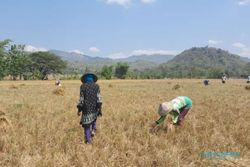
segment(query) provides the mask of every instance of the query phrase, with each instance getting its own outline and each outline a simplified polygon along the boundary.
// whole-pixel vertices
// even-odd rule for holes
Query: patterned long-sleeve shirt
[[[82,111],[81,124],[89,124],[93,122],[97,117],[98,113],[98,102],[101,100],[99,99],[100,93],[100,89],[98,84],[94,83],[84,83],[86,84],[82,84],[80,88],[80,98],[79,103],[81,103],[83,107],[82,106]]]

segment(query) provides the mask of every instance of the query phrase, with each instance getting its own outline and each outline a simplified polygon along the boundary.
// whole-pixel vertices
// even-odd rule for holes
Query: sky
[[[14,43],[27,45],[26,49],[30,51],[35,51],[39,50],[43,51],[53,49],[71,52],[82,53],[91,56],[118,58],[134,55],[147,54],[178,54],[187,49],[194,47],[210,46],[212,47],[221,48],[244,57],[250,57],[250,0],[2,0],[0,3],[0,40],[11,39]]]

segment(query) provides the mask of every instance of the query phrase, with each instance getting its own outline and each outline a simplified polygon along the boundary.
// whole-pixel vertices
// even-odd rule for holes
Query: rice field
[[[210,86],[204,86],[201,80],[124,80],[98,81],[103,98],[103,116],[97,119],[98,130],[92,144],[87,146],[84,142],[83,130],[79,123],[76,106],[79,98],[80,81],[62,81],[63,86],[59,88],[54,85],[54,81],[0,81],[0,166],[41,167],[132,167],[201,167],[216,166],[245,167],[250,166],[250,90],[246,88],[247,84],[245,80],[229,80],[223,85],[220,80],[210,80]],[[193,106],[185,118],[184,127],[178,128],[173,132],[168,131],[167,125],[168,119],[161,125],[155,133],[150,133],[150,124],[159,118],[157,113],[158,105],[162,102],[171,100],[179,95],[187,95],[193,100]],[[223,152],[223,156],[218,155]]]

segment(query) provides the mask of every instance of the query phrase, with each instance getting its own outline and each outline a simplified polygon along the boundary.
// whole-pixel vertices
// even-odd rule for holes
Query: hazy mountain
[[[141,55],[131,56],[127,58],[119,59],[115,59],[99,57],[93,57],[73,52],[67,52],[56,50],[51,50],[49,51],[61,57],[69,62],[68,65],[69,71],[83,71],[87,68],[94,71],[99,70],[105,65],[114,65],[119,62],[125,62],[129,64],[131,70],[136,69],[141,71],[147,69],[152,69],[155,74],[174,75],[178,77],[184,77],[189,75],[193,75],[204,76],[208,74],[213,73],[214,77],[219,73],[226,72],[233,76],[237,76],[242,74],[246,74],[245,70],[247,61],[249,61],[249,59],[238,56],[239,55],[232,54],[227,51],[221,49],[209,47],[194,47],[184,51],[177,56],[169,55]]]
[[[175,56],[173,55],[167,55],[157,54],[154,54],[150,55],[141,55],[131,56],[127,58],[121,59],[119,59],[120,61],[133,62],[143,61],[152,62],[156,64],[161,64],[166,62],[170,60]]]
[[[246,57],[241,57],[241,60],[248,62],[250,62],[250,58]]]
[[[78,53],[72,52],[68,52],[56,50],[50,50],[49,52],[53,53],[61,57],[61,58],[70,62],[86,62],[103,61],[109,61],[112,60],[108,58],[94,57],[89,56]]]
[[[53,53],[59,56],[64,60],[68,61],[70,63],[68,63],[70,68],[83,69],[88,68],[93,70],[97,70],[101,68],[102,66],[107,65],[112,65],[117,63],[118,62],[126,62],[130,65],[130,69],[136,69],[140,70],[152,68],[156,67],[160,64],[166,62],[174,57],[173,55],[144,55],[132,56],[127,58],[119,59],[104,58],[98,57],[93,57],[73,52],[68,52],[56,50],[50,50],[49,52]]]

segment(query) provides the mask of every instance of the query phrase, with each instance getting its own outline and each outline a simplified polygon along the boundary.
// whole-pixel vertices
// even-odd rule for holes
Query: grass
[[[230,80],[225,84],[221,84],[220,80],[210,80],[210,85],[205,87],[200,80],[127,80],[123,81],[116,80],[112,81],[98,81],[101,88],[103,99],[103,117],[98,119],[98,131],[91,145],[84,145],[83,130],[79,124],[76,108],[79,96],[80,81],[63,81],[63,95],[55,93],[56,88],[53,81],[0,81],[0,102],[1,118],[5,118],[10,123],[0,127],[0,166],[35,166],[39,167],[56,166],[74,166],[79,167],[86,166],[97,167],[157,166],[196,166],[200,167],[215,166],[248,166],[250,162],[250,115],[249,111],[250,103],[250,92],[244,88],[246,84],[244,80]],[[188,95],[193,101],[193,107],[186,116],[184,127],[172,133],[167,132],[166,122],[162,124],[156,134],[149,133],[149,125],[158,118],[157,111],[159,103],[170,100],[179,95]],[[221,152],[240,152],[240,156],[223,158],[215,157],[202,157],[201,153],[210,151]],[[182,89],[172,89],[177,83]]]

